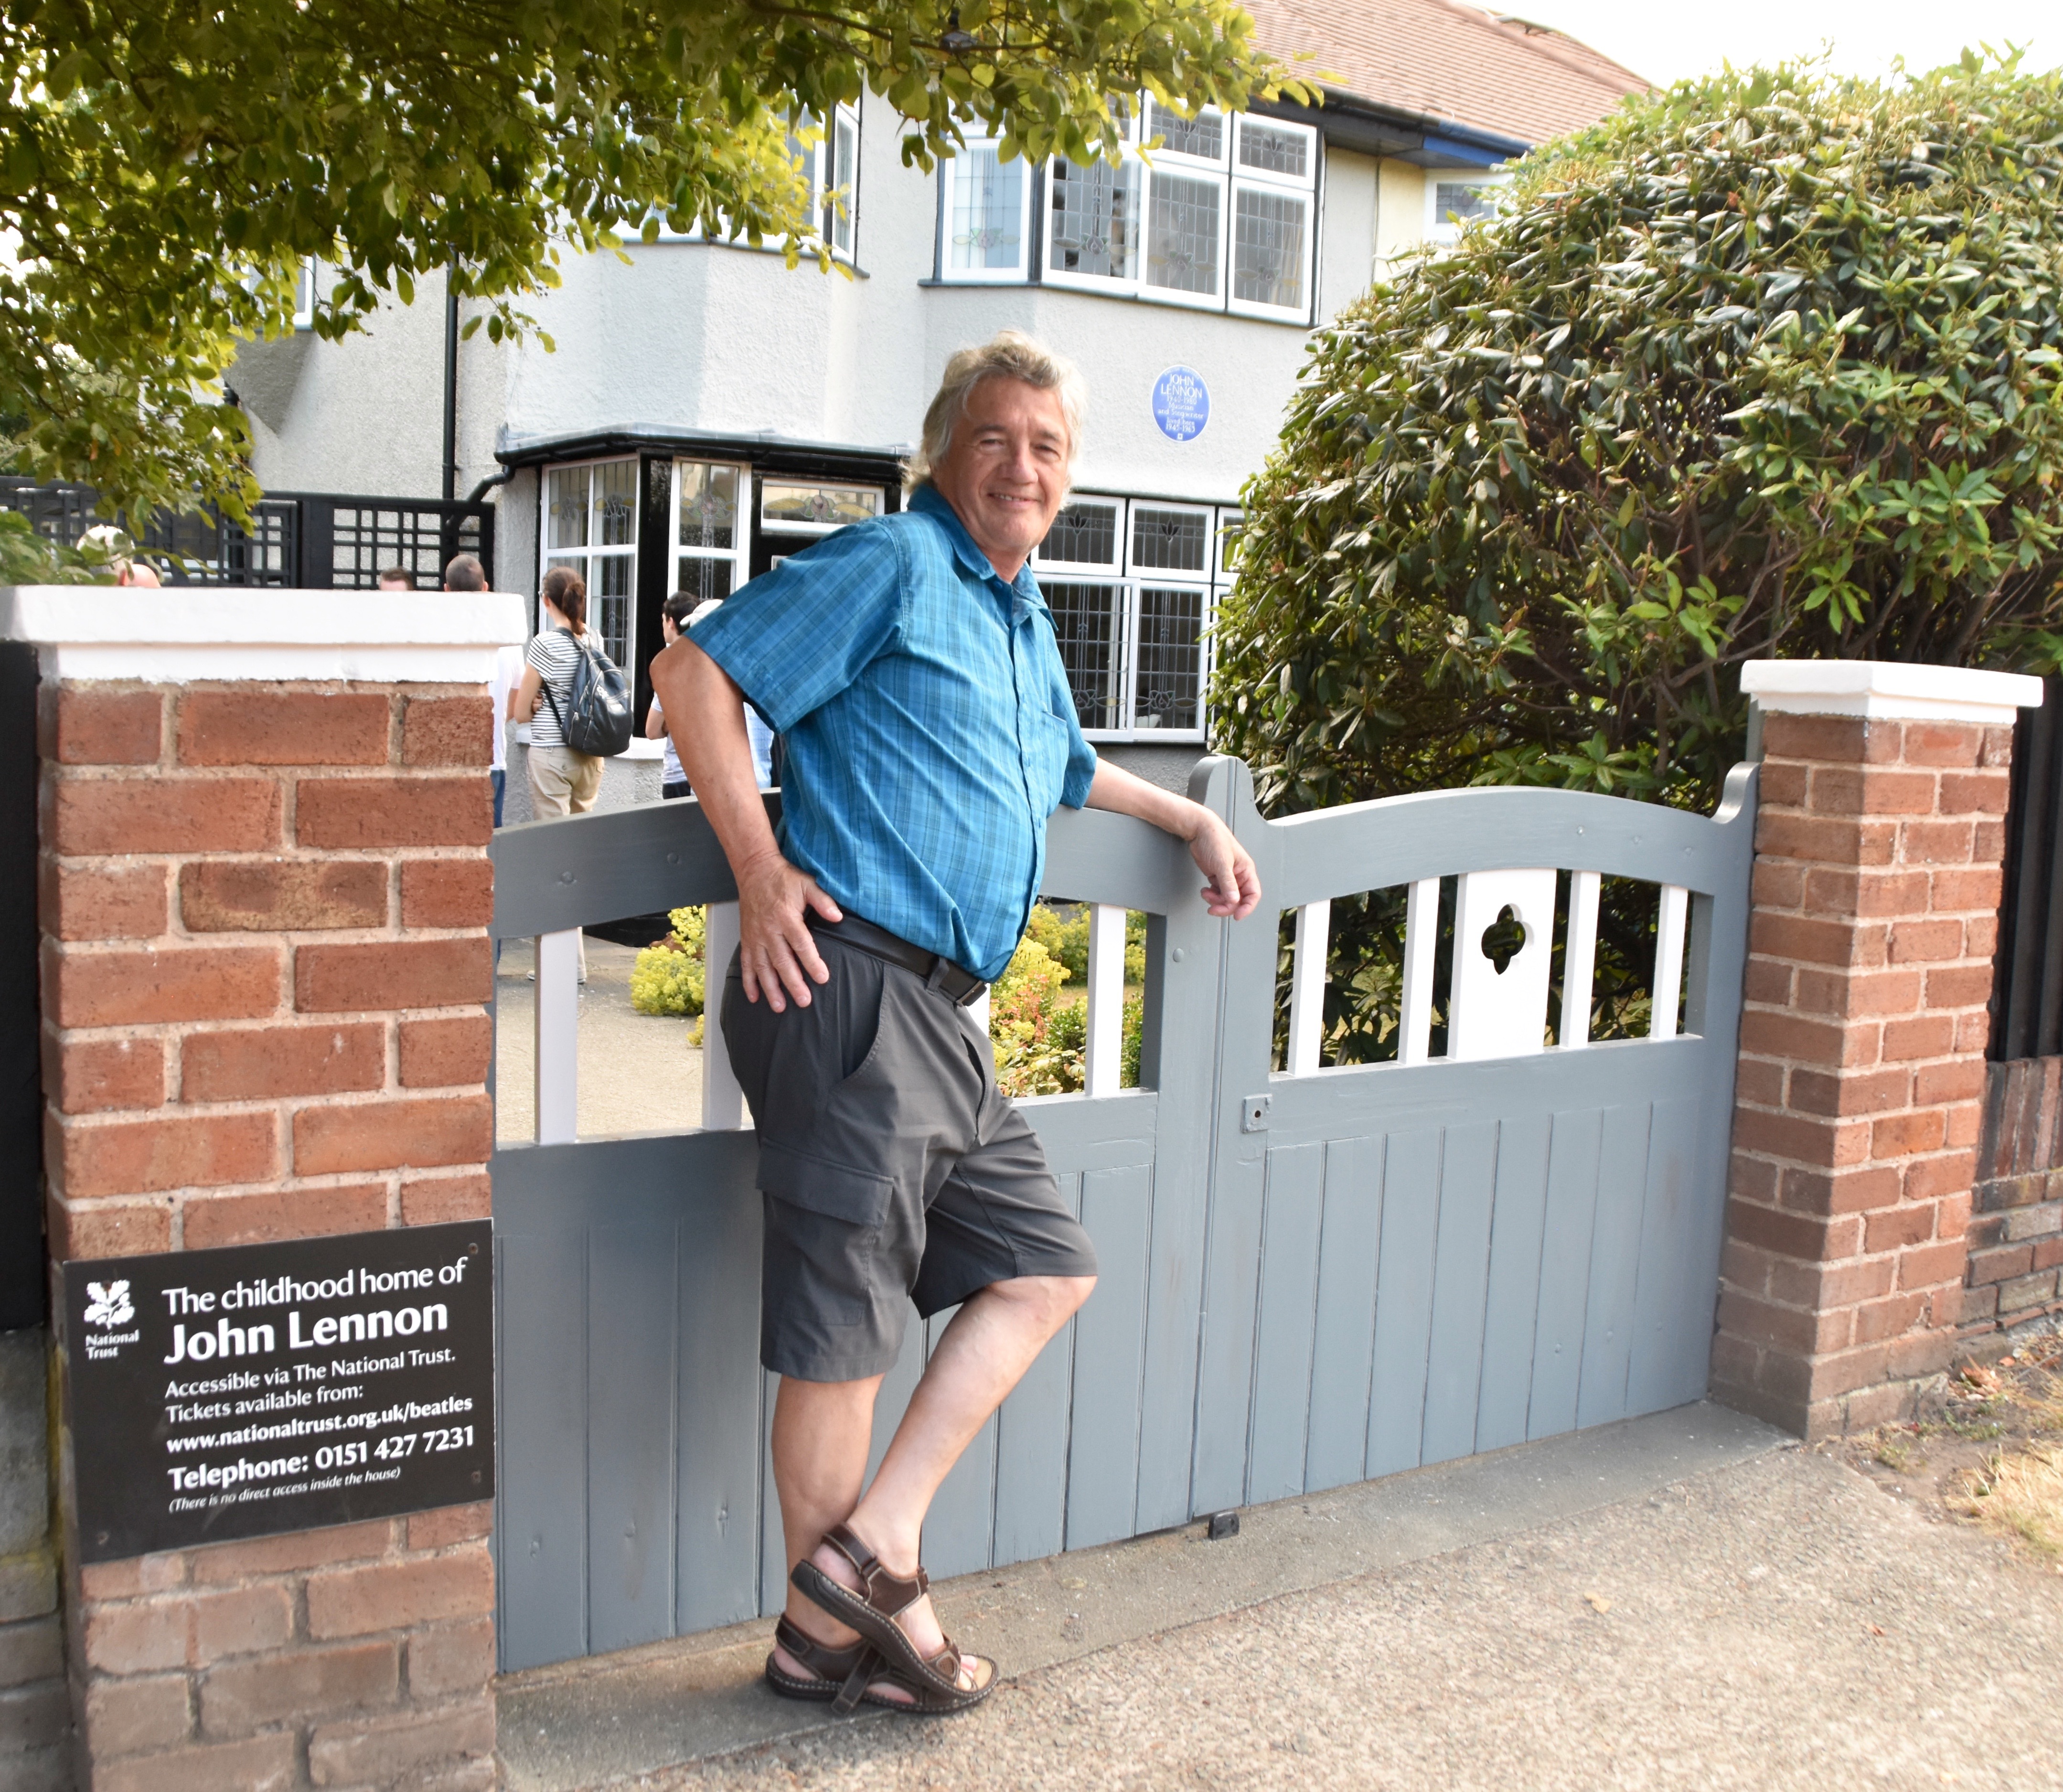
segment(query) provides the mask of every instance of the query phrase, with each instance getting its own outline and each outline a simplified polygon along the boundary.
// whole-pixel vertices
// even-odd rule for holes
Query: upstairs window
[[[1299,123],[1204,110],[1191,119],[1149,97],[1142,106],[1118,105],[1124,143],[1115,159],[1080,164],[1057,157],[1038,171],[999,160],[996,143],[979,139],[943,165],[940,276],[948,282],[1043,281],[1058,286],[1302,323],[1311,316],[1317,154],[1317,132]]]
[[[840,104],[828,125],[822,126],[808,113],[786,140],[790,158],[802,166],[810,183],[811,211],[822,239],[836,259],[851,262],[856,251],[858,205],[859,121],[856,108]],[[699,242],[706,239],[699,227],[682,233],[667,227],[663,215],[659,219],[658,239],[663,242]],[[783,248],[785,238],[766,239],[766,247]],[[742,246],[743,237],[722,239]]]
[[[1451,247],[1458,242],[1463,227],[1473,221],[1494,217],[1500,208],[1503,189],[1509,183],[1509,175],[1501,172],[1466,174],[1452,171],[1432,171],[1426,176],[1427,207],[1426,240],[1440,247]]]

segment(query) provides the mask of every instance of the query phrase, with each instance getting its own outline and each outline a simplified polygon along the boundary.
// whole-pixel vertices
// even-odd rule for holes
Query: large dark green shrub
[[[1277,455],[1249,488],[1238,584],[1220,615],[1214,704],[1221,745],[1249,759],[1272,813],[1474,781],[1591,789],[1708,810],[1746,733],[1739,663],[1767,654],[2053,665],[2063,620],[2063,79],[1966,59],[1962,66],[1885,86],[1789,70],[1732,74],[1640,102],[1521,166],[1502,216],[1409,270],[1317,334]],[[1331,1033],[1340,1057],[1388,1056],[1398,892],[1335,906]],[[1599,1022],[1638,1004],[1652,904],[1607,894]]]
[[[1891,86],[1786,70],[1731,74],[1639,102],[1521,166],[1504,215],[1376,291],[1317,339],[1276,456],[1249,488],[1240,581],[1220,617],[1216,705],[1223,745],[1249,758],[1269,807],[1300,808],[1467,781],[1545,782],[1707,806],[1745,729],[1737,665],[1770,653],[1979,664],[2053,661],[2063,573],[2063,80],[1972,62]]]

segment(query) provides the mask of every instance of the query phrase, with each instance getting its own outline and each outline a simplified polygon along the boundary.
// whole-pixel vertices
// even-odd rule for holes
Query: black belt
[[[813,911],[806,911],[807,923],[812,929],[831,936],[871,956],[911,971],[963,1007],[972,1005],[987,992],[988,985],[953,962],[910,942],[859,918],[848,914],[840,921],[830,922]]]

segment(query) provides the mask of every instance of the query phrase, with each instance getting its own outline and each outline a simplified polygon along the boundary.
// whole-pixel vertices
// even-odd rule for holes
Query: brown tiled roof
[[[1649,82],[1572,38],[1518,18],[1446,0],[1246,0],[1263,47],[1319,85],[1373,102],[1534,144],[1597,121],[1630,94],[1647,90]]]

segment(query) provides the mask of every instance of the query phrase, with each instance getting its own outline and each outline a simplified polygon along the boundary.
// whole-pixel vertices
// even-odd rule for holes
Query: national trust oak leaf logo
[[[120,1279],[106,1284],[90,1280],[86,1284],[88,1300],[82,1315],[86,1324],[111,1330],[123,1325],[135,1316],[135,1311],[130,1297],[130,1281]]]

